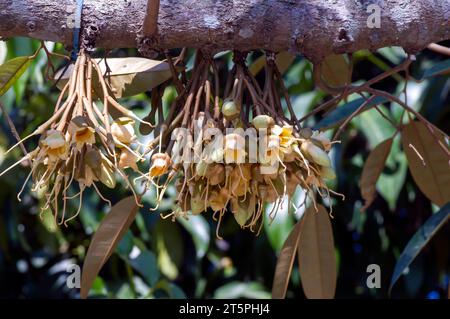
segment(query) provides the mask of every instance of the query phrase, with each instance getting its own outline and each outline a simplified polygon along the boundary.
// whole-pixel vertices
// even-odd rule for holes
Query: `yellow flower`
[[[69,126],[68,131],[71,137],[72,142],[76,144],[77,151],[81,151],[81,150],[85,144],[91,145],[95,143],[95,130],[92,126],[88,119],[82,116],[77,116],[71,120]]]
[[[150,172],[149,173],[151,177],[158,177],[164,174],[168,171],[168,169],[171,164],[171,159],[169,155],[165,153],[157,153],[152,156],[152,164],[150,168]]]
[[[284,125],[283,127],[277,126],[279,125],[274,125],[271,130],[271,134],[276,135],[280,138],[280,146],[283,150],[285,152],[290,150],[287,149],[289,149],[291,145],[295,140],[294,136],[293,135],[293,127],[289,125]]]
[[[46,148],[46,154],[51,162],[58,160],[65,160],[68,155],[68,144],[65,139],[63,133],[57,130],[48,130],[45,139],[41,142]]]
[[[245,139],[242,135],[234,133],[225,135],[225,141],[224,154],[226,163],[244,163],[246,154],[245,147]]]
[[[113,137],[115,141],[127,145],[133,142],[136,138],[136,137],[133,125],[134,125],[134,121],[130,118],[126,117],[122,117],[118,119],[111,125],[111,132]]]

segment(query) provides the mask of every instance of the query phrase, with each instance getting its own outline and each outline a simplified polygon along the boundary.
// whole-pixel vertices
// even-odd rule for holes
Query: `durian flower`
[[[271,129],[271,134],[276,135],[280,138],[280,146],[283,150],[283,152],[289,152],[291,144],[295,141],[295,137],[293,135],[293,127],[290,125],[283,125],[285,126],[281,127],[278,125],[274,125]]]
[[[129,145],[131,143],[136,139],[134,128],[134,122],[131,118],[125,117],[121,117],[112,123],[111,128],[111,132],[114,139],[118,146],[121,144]]]
[[[95,143],[95,130],[85,117],[79,116],[72,119],[69,125],[68,131],[71,137],[71,142],[76,144],[76,148],[79,152],[85,144],[91,145]]]
[[[68,144],[62,132],[53,129],[47,131],[45,139],[42,140],[42,144],[45,148],[44,152],[48,157],[49,162],[53,163],[59,160],[63,160],[67,159],[68,155]]]
[[[152,165],[151,165],[149,173],[150,177],[158,177],[165,174],[168,170],[171,164],[171,159],[169,155],[165,153],[157,153],[152,156]]]
[[[119,168],[131,168],[136,171],[138,171],[137,163],[139,159],[135,154],[126,148],[123,148],[120,153],[119,160]]]
[[[225,163],[244,163],[246,155],[245,146],[245,139],[242,135],[234,133],[225,135],[225,140],[224,144],[225,144],[224,151]]]

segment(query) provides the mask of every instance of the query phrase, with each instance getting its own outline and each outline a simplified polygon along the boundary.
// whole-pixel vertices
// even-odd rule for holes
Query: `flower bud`
[[[222,113],[227,119],[231,120],[238,117],[240,113],[240,109],[237,104],[234,100],[227,100],[223,103],[222,108]]]
[[[312,139],[317,141],[322,145],[326,152],[330,150],[332,145],[329,139],[326,137],[324,132],[314,131],[312,135]]]
[[[314,143],[310,141],[306,141],[301,144],[301,149],[305,154],[308,157],[314,162],[319,165],[328,167],[331,166],[331,162],[329,158],[327,153],[319,147],[314,144]]]
[[[257,130],[262,129],[267,129],[273,126],[274,124],[274,119],[271,117],[267,115],[258,115],[252,119],[252,124]]]
[[[231,209],[234,216],[236,220],[241,227],[243,227],[254,213],[255,209],[255,196],[247,196],[247,198],[243,202],[241,198],[235,198],[231,199]]]

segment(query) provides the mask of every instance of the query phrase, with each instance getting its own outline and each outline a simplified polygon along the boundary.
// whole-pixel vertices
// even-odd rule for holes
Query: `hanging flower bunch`
[[[280,206],[285,204],[298,186],[305,190],[315,205],[315,193],[328,198],[332,192],[326,185],[325,180],[336,178],[328,155],[332,144],[322,133],[301,126],[292,108],[279,71],[271,54],[267,55],[264,86],[260,87],[259,83],[245,65],[245,54],[235,53],[233,69],[228,73],[225,86],[221,89],[218,67],[213,59],[198,52],[190,78],[182,71],[181,79],[175,66],[184,58],[167,59],[178,94],[165,117],[162,110],[161,93],[167,83],[152,90],[152,109],[146,120],[140,120],[135,114],[118,103],[113,93],[114,89],[105,78],[98,63],[82,50],[56,104],[53,116],[28,137],[39,136],[38,147],[18,162],[31,161],[31,171],[24,185],[32,178],[32,190],[44,192],[46,201],[41,210],[51,209],[59,224],[66,223],[80,212],[84,190],[92,186],[103,200],[109,202],[100,192],[95,183],[101,183],[113,189],[116,184],[116,176],[120,176],[135,195],[136,203],[140,203],[133,184],[143,180],[146,189],[156,187],[157,206],[151,209],[157,210],[170,182],[176,179],[177,209],[167,216],[186,216],[210,211],[214,212],[213,218],[218,221],[217,234],[224,214],[229,210],[241,226],[256,231],[261,228],[264,204],[273,203],[269,218],[274,219]],[[138,142],[134,129],[135,122],[140,122],[140,132],[146,134],[153,133],[153,139],[145,144]],[[79,209],[67,219],[66,214],[67,199],[79,198]],[[138,163],[149,159],[146,173],[139,172]],[[139,176],[132,183],[124,169],[130,169]],[[158,111],[158,123],[150,123],[153,118]],[[102,89],[94,91],[93,80]],[[287,107],[287,116],[282,105],[283,100]]]
[[[285,116],[280,97],[276,88],[276,80],[281,83],[281,76],[272,59],[267,60],[265,88],[261,88],[244,63],[244,56],[237,54],[234,60],[235,64],[230,74],[221,99],[217,69],[213,61],[200,56],[185,90],[170,108],[174,110],[173,121],[162,123],[160,134],[149,147],[152,153],[150,167],[147,175],[149,183],[155,185],[158,192],[157,199],[159,204],[170,181],[177,177],[177,208],[168,217],[195,215],[210,210],[214,212],[213,218],[218,221],[217,236],[222,218],[227,211],[231,212],[241,226],[256,231],[261,228],[264,204],[273,203],[273,208],[269,216],[273,220],[278,210],[299,186],[309,194],[315,205],[315,193],[328,198],[331,192],[326,185],[325,180],[336,178],[328,155],[332,144],[322,133],[301,127],[296,118],[286,94],[290,117]]]
[[[136,139],[134,128],[135,121],[143,122],[132,112],[120,105],[110,93],[111,91],[97,62],[81,51],[74,65],[73,70],[67,83],[62,90],[55,107],[53,116],[28,136],[11,148],[8,152],[26,139],[35,136],[39,136],[38,146],[15,164],[3,172],[3,174],[19,163],[26,161],[31,161],[31,170],[18,196],[19,200],[22,192],[30,178],[32,179],[32,191],[44,193],[45,203],[41,208],[42,212],[50,208],[58,224],[66,223],[78,215],[82,207],[83,193],[86,188],[93,187],[101,198],[110,204],[109,200],[103,197],[95,183],[101,183],[110,188],[114,188],[116,184],[116,175],[120,175],[134,193],[133,187],[124,171],[127,167],[138,171],[137,163],[143,159],[140,150],[142,146]],[[91,85],[94,77],[100,81],[102,89],[100,93],[103,103],[97,103],[93,98],[94,91]],[[77,212],[68,218],[66,210],[67,200],[76,198],[80,201]],[[110,113],[111,109],[121,116],[114,119]]]

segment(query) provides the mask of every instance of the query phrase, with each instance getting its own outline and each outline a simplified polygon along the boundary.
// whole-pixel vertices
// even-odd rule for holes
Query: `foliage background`
[[[145,206],[96,280],[90,295],[101,298],[269,298],[277,256],[283,243],[302,211],[293,214],[295,209],[291,206],[281,211],[272,225],[266,225],[259,236],[240,229],[232,216],[226,216],[221,232],[224,240],[215,239],[215,225],[209,213],[194,217],[187,221],[161,220],[159,214],[147,211],[154,203],[154,193],[148,192],[143,199]],[[346,196],[345,201],[335,200],[333,226],[338,264],[337,298],[386,298],[390,279],[398,256],[417,229],[437,209],[416,187],[408,170],[406,159],[397,135],[385,170],[377,184],[378,194],[376,200],[364,214],[360,210],[362,203],[359,187],[359,180],[363,164],[369,153],[377,144],[393,135],[395,129],[374,110],[369,110],[354,119],[341,137],[342,143],[335,146],[331,156],[339,177],[329,186]],[[74,263],[81,266],[92,235],[107,211],[94,192],[88,192],[80,216],[67,227],[55,227],[50,211],[39,216],[39,198],[26,190],[21,203],[15,198],[28,173],[28,168],[22,166],[0,178],[0,298],[76,298],[79,290],[66,287],[67,267]],[[59,92],[43,75],[47,61],[42,51],[28,70],[0,100],[13,120],[21,137],[30,133],[51,114]],[[446,224],[414,261],[407,274],[394,287],[391,296],[395,298],[446,298],[449,279],[450,225]],[[411,80],[407,86],[408,104],[445,132],[450,132],[450,79],[447,74],[417,83]],[[305,59],[298,56],[285,74],[285,79],[296,113],[301,116],[328,97],[322,92],[315,89],[312,79],[312,65]],[[373,54],[363,51],[354,54],[353,81],[365,81],[401,62],[406,56],[401,48],[385,48]],[[0,44],[0,63],[17,56],[31,55],[40,44],[29,39],[14,38]],[[2,170],[21,157],[19,149],[7,157],[2,154],[15,141],[3,116],[0,125],[0,161]],[[424,71],[445,58],[426,50],[419,54],[411,69],[412,76],[419,78]],[[405,83],[401,74],[378,83],[374,87],[401,96]],[[382,273],[382,289],[367,289],[367,266],[373,263],[380,264]],[[124,101],[144,117],[150,107],[149,97],[143,94]],[[295,265],[287,298],[304,298],[297,267]],[[402,110],[397,104],[385,103],[382,107],[392,120],[399,122]],[[102,187],[102,192],[115,203],[128,194],[119,185],[114,191]],[[175,191],[172,187],[158,213],[167,213],[171,211]],[[114,50],[110,56],[137,56],[135,50]],[[164,97],[166,107],[174,97],[174,90],[169,88]],[[307,120],[308,126],[314,126],[325,114]],[[61,46],[48,43],[49,47],[58,52],[65,52]],[[230,63],[231,57],[228,52],[221,57],[223,63]],[[302,196],[299,191],[293,201],[300,202]],[[259,53],[254,53],[249,59],[249,63],[256,59]],[[54,60],[58,67],[62,66],[61,61]]]

